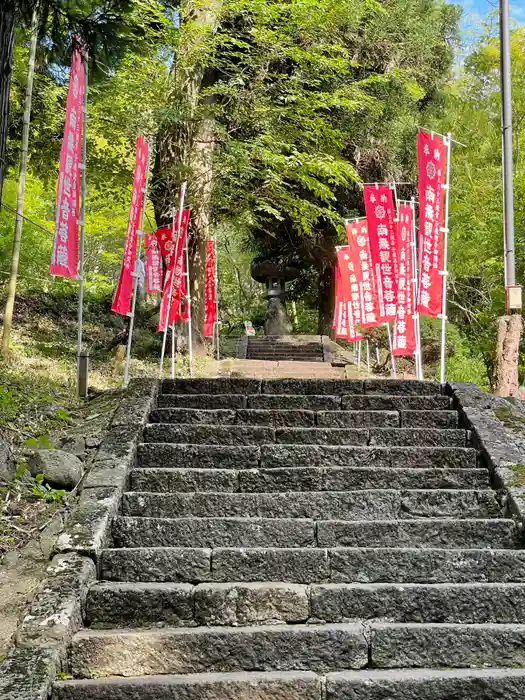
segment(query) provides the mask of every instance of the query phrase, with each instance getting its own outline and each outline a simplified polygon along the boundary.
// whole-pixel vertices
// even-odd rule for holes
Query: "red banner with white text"
[[[420,130],[418,137],[417,145],[418,165],[418,184],[420,216],[418,247],[419,251],[419,278],[417,311],[428,316],[437,317],[442,313],[443,281],[441,273],[443,266],[444,191],[446,180],[446,170],[447,148],[443,138]]]
[[[207,245],[206,261],[205,284],[205,309],[204,332],[204,337],[213,337],[214,325],[217,320],[216,297],[215,262],[215,248],[213,240],[208,240]]]
[[[122,264],[119,280],[111,308],[113,312],[124,315],[130,313],[137,251],[137,239],[140,226],[142,206],[144,205],[144,190],[147,171],[148,155],[148,145],[141,136],[136,139],[136,156],[131,205],[128,221],[128,227]]]
[[[155,233],[160,249],[163,258],[168,269],[174,265],[174,253],[178,238],[179,214],[177,210],[174,215],[174,225],[158,229]],[[190,214],[190,209],[188,208],[183,210],[181,221],[182,235],[185,242],[188,230]]]
[[[352,290],[357,288],[354,266],[351,256],[349,247],[342,247],[337,250],[336,258],[337,258],[335,285],[335,333],[336,337],[345,339],[349,342],[355,342],[364,338],[357,331],[356,326],[359,321],[359,308],[355,315],[352,300]]]
[[[364,198],[374,275],[377,288],[379,311],[378,322],[383,323],[395,320],[397,302],[397,288],[398,264],[396,246],[396,231],[395,222],[396,214],[392,191],[388,185],[364,185]]]
[[[379,309],[377,292],[372,264],[367,219],[357,219],[346,223],[346,233],[354,268],[354,273],[358,289],[351,291],[351,297],[354,314],[359,317],[359,326],[365,328],[379,326]],[[359,311],[357,314],[357,306],[359,306]]]
[[[146,294],[152,294],[162,292],[162,276],[161,253],[155,234],[145,234],[145,239],[146,262],[145,266],[146,288]]]
[[[415,310],[415,303],[413,291],[413,250],[412,246],[413,208],[409,203],[401,203],[399,209],[397,227],[397,247],[399,264],[398,287],[398,300],[397,311],[394,328],[393,345],[393,356],[400,356],[413,355],[416,351],[416,340],[414,314]]]
[[[86,87],[84,57],[77,43],[73,52],[66,108],[66,118],[60,156],[57,190],[55,234],[49,274],[74,279],[78,277],[78,254],[79,250],[78,229],[80,214],[80,169],[82,158],[82,140],[84,116],[84,100]]]
[[[189,317],[187,303],[183,314],[181,314],[181,305],[182,297],[187,297],[187,292],[185,274],[185,262],[184,251],[187,237],[189,217],[189,210],[184,210],[183,214],[180,236],[175,232],[175,242],[172,237],[172,228],[161,229],[155,233],[167,266],[167,271],[161,303],[160,318],[157,330],[161,332],[165,331],[169,294],[171,288],[171,303],[168,322],[168,327],[179,320],[187,321]],[[178,216],[174,220],[178,224]]]

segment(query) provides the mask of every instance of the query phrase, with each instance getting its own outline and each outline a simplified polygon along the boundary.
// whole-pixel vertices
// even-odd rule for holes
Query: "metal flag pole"
[[[84,285],[85,239],[85,225],[86,191],[87,187],[86,176],[87,154],[88,84],[88,50],[84,49],[83,59],[84,65],[84,94],[83,117],[82,154],[82,163],[80,164],[81,176],[81,199],[79,227],[79,266],[78,270],[79,290],[78,319],[77,344],[77,396],[87,396],[87,367],[83,368],[81,363],[83,340],[83,319]],[[84,372],[86,376],[83,377]]]
[[[358,342],[358,352],[357,365],[358,371],[360,371],[362,354],[362,342],[360,339]]]
[[[136,304],[138,293],[138,285],[140,276],[139,272],[140,268],[140,255],[143,247],[145,214],[149,181],[150,159],[150,147],[148,143],[148,154],[146,176],[143,192],[141,218],[136,251],[135,268],[132,274],[133,280],[133,284],[132,305],[130,313],[128,315],[130,319],[125,363],[124,378],[123,382],[125,387],[129,382],[129,370],[133,332],[134,327]]]
[[[416,223],[415,198],[412,197],[410,203],[412,210],[412,226],[411,237],[412,259],[412,278],[413,300],[413,315],[416,345],[415,357],[416,373],[417,379],[423,379],[421,344],[420,325],[420,318],[419,313],[415,310],[417,302],[418,286],[417,244],[416,233]]]
[[[369,341],[367,338],[366,343],[366,349],[367,369],[370,374],[370,348]]]
[[[380,363],[380,355],[379,346],[377,345],[375,346],[376,354],[376,360],[378,366]]]
[[[445,139],[445,143],[447,151],[446,178],[446,184],[442,186],[445,190],[445,207],[444,226],[442,230],[444,238],[443,243],[443,269],[439,272],[442,276],[442,309],[441,318],[442,322],[441,335],[440,375],[440,383],[445,384],[446,345],[447,307],[447,289],[448,267],[448,247],[450,190],[451,154],[452,135],[448,133]]]
[[[173,322],[171,325],[171,378],[174,379],[175,377],[175,325]]]
[[[191,302],[190,279],[189,265],[188,242],[188,238],[187,236],[185,245],[186,287],[187,294],[186,298],[186,302],[188,306],[188,339],[189,361],[189,374],[191,378],[193,374],[193,354],[192,331],[192,315]]]
[[[175,259],[173,262],[173,270],[171,279],[166,312],[165,327],[163,334],[163,338],[160,362],[159,370],[160,378],[163,376],[163,369],[169,323],[169,319],[171,308],[175,274]],[[175,226],[175,211],[173,211],[172,218],[172,237],[174,256],[177,249],[177,245],[178,239],[181,234],[182,220],[187,183],[183,182],[181,187],[179,199],[179,205],[178,228],[177,240],[174,240]]]
[[[393,354],[393,348],[391,328],[390,322],[386,323],[387,328],[389,345],[391,356],[391,365],[392,377],[395,378],[397,377],[396,369],[396,365],[395,358]]]

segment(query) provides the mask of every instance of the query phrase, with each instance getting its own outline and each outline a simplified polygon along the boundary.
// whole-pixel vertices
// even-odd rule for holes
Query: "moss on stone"
[[[525,464],[520,464],[518,465],[512,465],[511,469],[516,473],[512,480],[511,486],[525,486]]]

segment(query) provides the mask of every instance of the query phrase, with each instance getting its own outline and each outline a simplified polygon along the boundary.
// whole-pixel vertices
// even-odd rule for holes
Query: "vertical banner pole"
[[[396,365],[395,358],[393,354],[393,348],[391,328],[390,321],[385,324],[387,327],[389,345],[391,356],[391,363],[392,377],[395,378],[397,377],[396,370]]]
[[[132,303],[131,311],[129,315],[130,321],[129,326],[127,347],[123,382],[125,387],[129,382],[129,370],[133,332],[134,328],[135,313],[138,290],[140,262],[140,256],[143,246],[144,232],[145,214],[147,199],[150,164],[150,146],[148,142],[148,154],[146,175],[145,184],[143,191],[142,206],[140,228],[138,232],[138,238],[135,263]]]
[[[366,349],[367,369],[369,373],[370,371],[370,348],[369,341],[367,338],[366,343]]]
[[[412,219],[411,243],[412,251],[412,282],[413,296],[414,318],[414,327],[416,343],[415,361],[416,369],[416,375],[417,379],[423,379],[421,346],[420,323],[420,315],[415,309],[417,304],[418,286],[418,269],[417,254],[416,219],[415,198],[411,197]]]
[[[171,378],[175,380],[175,325],[173,322],[171,325]]]
[[[193,356],[192,333],[192,319],[191,298],[190,279],[188,245],[188,236],[186,237],[185,252],[186,282],[187,295],[186,299],[188,306],[188,339],[189,361],[189,374],[191,378],[193,375]]]
[[[84,94],[83,117],[82,154],[81,177],[81,200],[79,230],[79,266],[78,270],[79,288],[78,313],[77,350],[77,396],[80,396],[81,374],[81,357],[83,342],[83,314],[84,292],[84,272],[85,250],[85,225],[86,191],[87,187],[86,182],[87,148],[88,88],[88,53],[86,48],[84,55]]]
[[[380,363],[380,353],[378,345],[377,344],[375,348],[376,350],[376,361],[379,366]]]
[[[358,357],[357,366],[359,372],[361,366],[362,350],[362,342],[360,339],[358,342]]]
[[[441,385],[445,383],[446,337],[447,315],[447,289],[448,267],[448,246],[449,224],[450,186],[451,158],[452,133],[448,133],[446,137],[447,159],[446,170],[445,199],[445,212],[443,233],[444,237],[443,242],[443,268],[441,272],[443,288],[442,297],[442,310],[441,317],[442,321],[441,336],[440,378]]]
[[[168,330],[175,275],[175,259],[174,261],[174,266],[170,284],[166,314],[166,319],[165,328],[163,334],[163,340],[159,370],[160,378],[162,378]],[[178,232],[177,237],[181,235],[182,219],[187,183],[183,182],[181,187],[179,200]],[[176,240],[174,240],[175,222],[175,213],[173,210],[172,221],[172,239],[174,246],[174,251],[177,250]]]

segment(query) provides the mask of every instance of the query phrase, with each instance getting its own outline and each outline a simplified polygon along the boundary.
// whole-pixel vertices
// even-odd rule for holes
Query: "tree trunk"
[[[2,192],[6,169],[6,152],[9,118],[10,90],[13,60],[13,53],[15,37],[15,0],[4,0],[0,14],[0,206],[2,202]]]
[[[500,317],[497,322],[497,338],[495,364],[494,386],[496,395],[503,397],[509,397],[517,396],[519,387],[518,370],[519,349],[522,329],[522,320],[521,316],[517,314]]]
[[[31,39],[25,95],[22,136],[20,154],[19,176],[17,198],[16,216],[10,274],[3,325],[2,351],[5,362],[9,357],[9,346],[17,282],[22,232],[25,189],[27,165],[29,134],[36,50],[38,35],[38,1],[33,10],[31,29]]]
[[[214,71],[207,66],[207,38],[215,29],[222,0],[200,0],[196,2],[186,0],[181,5],[181,24],[182,40],[172,71],[173,90],[172,99],[175,109],[179,111],[178,119],[166,123],[159,132],[152,190],[157,225],[165,225],[181,184],[184,180],[188,181],[189,203],[191,207],[189,256],[193,346],[196,354],[205,353],[205,341],[203,335],[204,311],[204,291],[206,243],[210,236],[210,212],[213,181],[214,121],[211,115],[212,101],[210,97],[201,100],[202,90],[210,86],[215,78]]]
[[[325,264],[318,274],[318,334],[330,336],[332,330],[335,290],[335,262],[331,260],[325,260]]]

